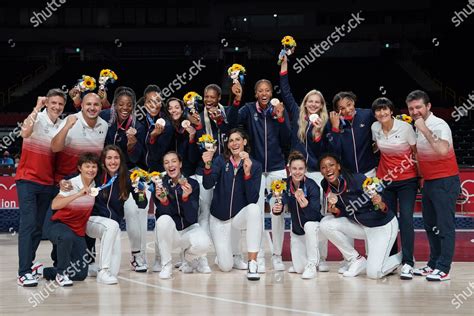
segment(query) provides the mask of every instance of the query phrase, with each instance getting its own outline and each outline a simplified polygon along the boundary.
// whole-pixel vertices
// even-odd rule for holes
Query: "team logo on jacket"
[[[257,121],[258,121],[258,114],[256,113],[254,113],[254,120]]]
[[[360,129],[361,128],[365,127],[365,124],[361,123],[360,125]]]

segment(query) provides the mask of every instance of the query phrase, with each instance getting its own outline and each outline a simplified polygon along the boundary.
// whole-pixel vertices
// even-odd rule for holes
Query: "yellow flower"
[[[139,171],[137,170],[135,170],[131,173],[130,178],[132,182],[135,182],[136,180],[139,176]]]
[[[239,71],[243,74],[245,74],[246,70],[245,67],[239,64],[233,64],[232,66],[228,68],[228,72],[229,76],[232,72],[236,71]]]
[[[114,71],[111,71],[111,78],[115,79],[113,80],[118,80],[118,77]]]
[[[198,140],[199,143],[214,143],[215,141],[212,136],[213,135],[207,134],[205,134],[201,136]]]
[[[280,193],[286,190],[286,182],[282,180],[273,180],[271,184],[271,188],[272,192]]]
[[[281,45],[287,46],[296,47],[296,42],[292,36],[287,35],[287,36],[284,37],[281,42],[283,44]]]
[[[85,75],[84,74],[82,78],[84,86],[84,87],[89,90],[94,90],[96,87],[96,82],[94,78],[90,76]]]
[[[156,171],[152,171],[154,172],[149,173],[149,177],[151,178],[156,176],[161,177],[161,173]]]
[[[203,98],[197,93],[198,92],[192,91],[184,95],[183,100],[186,104],[194,98],[200,100]]]
[[[363,188],[365,188],[373,183],[373,181],[371,177],[367,177],[363,183]]]
[[[103,69],[102,71],[101,69],[100,76],[101,77],[109,77],[111,72],[111,70],[109,69]]]

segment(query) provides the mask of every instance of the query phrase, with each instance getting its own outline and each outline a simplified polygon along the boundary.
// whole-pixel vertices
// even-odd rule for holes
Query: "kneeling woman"
[[[97,174],[99,159],[94,153],[82,153],[78,160],[77,167],[81,174],[69,180],[73,188],[69,192],[60,191],[52,202],[53,215],[52,215],[48,233],[48,237],[57,248],[57,264],[55,267],[45,268],[43,272],[44,276],[47,280],[51,280],[55,279],[60,286],[72,286],[75,280],[83,281],[87,276],[88,266],[88,257],[86,253],[86,247],[85,234],[87,222],[93,208],[95,199],[91,194],[91,189],[95,187],[94,179]]]
[[[171,278],[173,265],[171,252],[175,248],[180,248],[184,253],[185,262],[181,268],[184,273],[192,273],[197,266],[197,259],[202,256],[205,256],[210,247],[210,240],[207,234],[198,224],[199,199],[199,183],[195,180],[191,178],[186,178],[181,174],[182,163],[182,159],[175,151],[170,151],[163,156],[163,163],[166,175],[163,179],[163,186],[156,185],[154,200],[156,207],[156,215],[157,217],[155,230],[161,256],[162,267],[159,277],[163,279],[167,279]]]
[[[290,176],[287,180],[287,194],[283,195],[282,203],[276,203],[273,207],[272,212],[276,215],[281,215],[285,204],[286,204],[291,214],[292,229],[291,234],[291,249],[293,268],[296,273],[302,273],[302,279],[313,279],[316,275],[316,270],[320,262],[320,253],[319,246],[321,241],[328,241],[320,229],[320,223],[322,216],[320,210],[320,189],[314,180],[306,177],[307,166],[305,157],[299,151],[294,151],[290,153],[288,160]]]
[[[322,188],[325,193],[328,204],[328,211],[333,214],[323,218],[321,222],[321,230],[343,255],[344,259],[350,263],[349,269],[343,275],[347,277],[354,277],[366,271],[368,278],[379,279],[394,271],[401,264],[401,253],[389,257],[389,255],[398,233],[398,222],[393,212],[388,212],[388,208],[380,195],[376,194],[371,198],[364,192],[362,186],[367,177],[362,174],[352,174],[344,169],[338,157],[332,154],[325,154],[320,159],[320,169],[323,176]],[[368,256],[367,260],[359,254],[351,242],[351,238],[366,240]]]
[[[247,278],[251,280],[259,280],[257,258],[262,236],[262,216],[258,204],[260,185],[262,174],[262,168],[260,163],[249,157],[249,150],[248,137],[241,129],[232,129],[229,133],[229,137],[225,149],[224,154],[212,159],[214,151],[203,152],[202,158],[205,164],[203,179],[203,186],[207,189],[215,187],[211,206],[210,231],[215,247],[219,268],[223,271],[231,271],[234,263],[232,249],[232,228],[239,230],[247,230],[248,271]]]

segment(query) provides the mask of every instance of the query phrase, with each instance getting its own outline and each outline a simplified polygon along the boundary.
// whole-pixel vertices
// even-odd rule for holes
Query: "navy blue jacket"
[[[365,173],[373,169],[377,166],[377,160],[376,156],[373,152],[371,127],[375,119],[371,110],[357,108],[354,116],[352,122],[346,120],[342,120],[339,132],[331,132],[328,136],[329,148],[341,157],[343,165],[354,173]]]
[[[305,235],[304,226],[307,221],[314,221],[319,222],[322,217],[320,210],[321,209],[320,200],[320,189],[314,180],[307,178],[301,182],[299,187],[304,191],[308,204],[304,209],[300,207],[291,189],[292,183],[291,176],[286,180],[287,186],[286,194],[283,194],[283,198],[282,200],[283,204],[287,206],[291,214],[292,228],[292,232],[297,235]]]
[[[196,169],[200,158],[200,154],[197,143],[197,132],[193,141],[194,142],[189,142],[189,136],[188,132],[181,128],[177,130],[173,127],[173,135],[171,140],[170,145],[167,151],[175,151],[183,158],[181,171],[184,176],[188,177],[195,174]]]
[[[346,187],[344,193],[338,196],[338,201],[335,206],[342,212],[338,216],[342,216],[347,217],[360,224],[367,227],[377,227],[385,225],[392,220],[395,213],[387,209],[386,212],[379,210],[375,210],[374,206],[370,198],[364,192],[362,186],[363,183],[367,177],[362,174],[353,174],[353,179],[348,181],[341,176],[340,177],[340,188]],[[322,187],[326,196],[332,189],[327,183],[326,179],[322,179]],[[387,206],[388,209],[388,204],[384,201]]]
[[[239,213],[243,208],[252,203],[258,203],[262,171],[261,163],[251,158],[252,163],[251,170],[251,178],[245,181],[243,167],[239,166],[235,175],[233,165],[230,161],[226,161],[221,154],[212,161],[212,168],[209,170],[204,170],[203,181],[203,185],[205,189],[210,189],[215,186],[211,207],[211,214],[215,217],[223,221],[229,220]]]
[[[213,138],[217,141],[216,145],[217,149],[216,151],[216,155],[224,154],[224,147],[228,136],[228,132],[234,127],[230,123],[236,121],[238,116],[238,109],[233,106],[228,107],[224,107],[226,117],[225,121],[220,122],[220,124],[216,124],[213,120],[209,119],[210,121],[212,133]],[[207,132],[206,131],[204,120],[204,111],[200,113],[201,124],[201,128],[196,128],[196,141]],[[196,174],[203,175],[204,163],[201,158],[199,161],[198,167],[196,170]],[[205,150],[199,148],[201,153]]]
[[[125,201],[120,199],[119,179],[117,177],[110,186],[101,190],[95,199],[95,203],[92,211],[91,216],[99,216],[113,219],[120,224],[124,217],[124,205]],[[132,192],[133,197],[137,203],[138,207],[144,209],[148,205],[148,201],[144,192],[144,201],[139,201],[138,193],[135,193],[130,180],[129,174],[128,173],[127,182],[127,187],[129,192]],[[95,178],[96,187],[99,187],[110,180],[110,175],[102,173]],[[146,213],[146,210],[142,211]]]
[[[284,122],[281,123],[272,117],[271,107],[267,107],[267,111],[258,112],[256,102],[250,102],[241,107],[238,114],[238,125],[241,125],[249,133],[251,149],[250,155],[262,164],[263,172],[270,172],[285,169],[285,159],[283,149],[285,146],[290,144],[291,138],[291,131],[289,125],[289,119],[287,111],[284,112]]]
[[[145,147],[145,151],[142,160],[144,161],[145,167],[149,172],[155,171],[164,172],[163,164],[162,160],[164,155],[168,150],[170,146],[173,135],[173,128],[171,123],[166,116],[162,110],[158,115],[152,118],[148,113],[145,119],[146,128]],[[165,127],[162,133],[155,138],[150,137],[151,132],[154,130],[156,121],[160,118],[163,118],[166,123]]]
[[[166,175],[163,180],[163,185],[166,189],[168,193],[167,197],[169,202],[165,205],[158,200],[153,193],[153,199],[156,206],[156,216],[157,220],[161,215],[169,215],[174,220],[177,230],[180,231],[198,222],[199,200],[199,183],[195,180],[191,178],[187,178],[187,180],[191,185],[193,191],[185,202],[182,197],[183,191],[180,185],[173,186],[171,179]]]
[[[128,152],[127,147],[127,138],[125,129],[116,121],[112,124],[109,123],[109,127],[107,133],[105,141],[105,145],[114,144],[120,147],[126,158],[127,167],[130,169],[136,166],[139,162],[142,156],[145,149],[145,128],[138,120],[132,125],[137,131],[136,137],[137,141],[131,152]],[[110,108],[105,110],[101,111],[99,116],[107,122],[109,122],[111,118],[111,112]]]
[[[318,160],[321,154],[327,151],[326,135],[325,130],[318,141],[313,138],[313,125],[308,118],[306,119],[308,123],[305,134],[305,142],[302,142],[298,137],[299,121],[299,113],[300,109],[298,104],[295,100],[290,88],[288,74],[280,74],[280,84],[283,102],[287,110],[288,110],[291,121],[291,146],[292,150],[296,150],[302,153],[306,159],[307,167],[310,172],[319,171]]]

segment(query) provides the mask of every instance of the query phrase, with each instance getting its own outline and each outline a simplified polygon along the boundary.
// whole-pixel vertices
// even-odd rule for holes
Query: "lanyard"
[[[339,196],[340,195],[345,192],[345,191],[347,187],[347,183],[344,179],[340,178],[340,181],[337,188],[336,188],[333,186],[328,182],[328,187],[326,191],[326,196],[331,192]],[[344,186],[342,190],[342,191],[339,192],[339,188],[341,180],[342,181],[344,181]],[[337,191],[336,192],[332,192],[331,188],[333,188]]]
[[[131,126],[132,122],[132,117],[129,117],[126,123],[125,122],[125,127],[123,127],[124,122],[121,123],[123,124],[119,124],[117,120],[117,130],[121,129],[122,130],[126,131]]]

